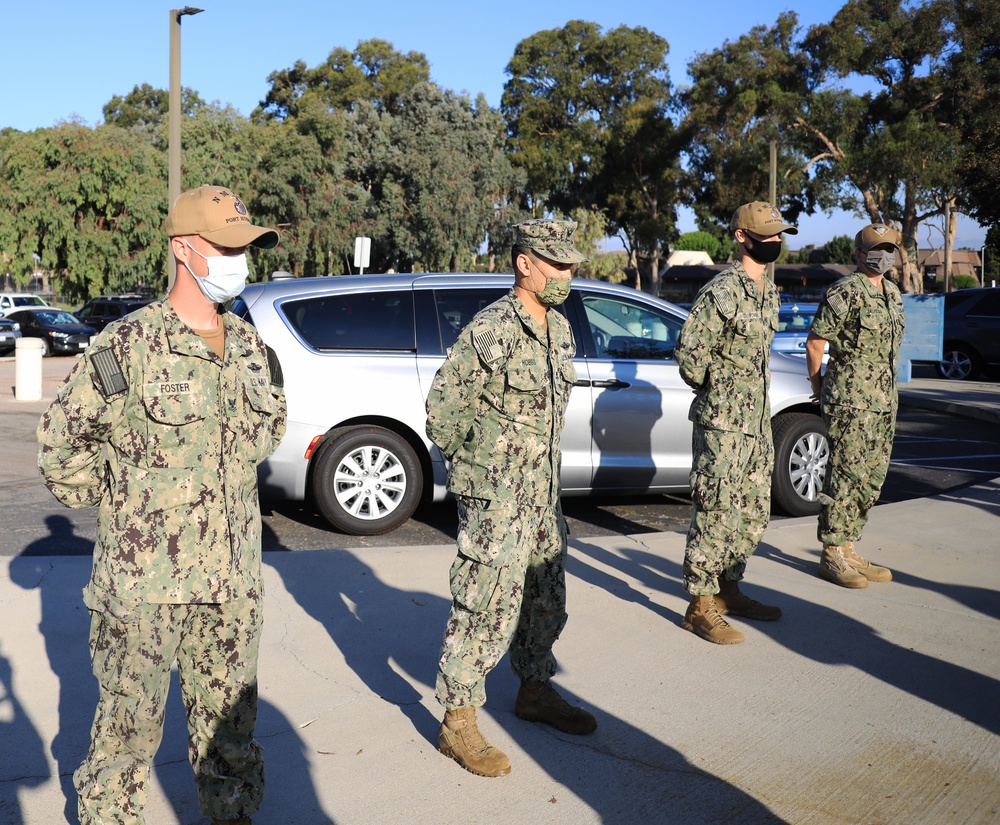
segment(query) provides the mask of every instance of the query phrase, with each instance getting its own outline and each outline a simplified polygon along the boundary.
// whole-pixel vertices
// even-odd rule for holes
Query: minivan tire
[[[818,496],[821,491],[829,458],[829,448],[826,425],[819,415],[792,412],[777,415],[772,421],[772,431],[775,455],[775,461],[772,479],[772,507],[776,512],[793,517],[815,515],[821,510]]]
[[[410,518],[420,501],[423,487],[421,466],[417,454],[407,440],[391,430],[376,426],[353,426],[335,430],[322,444],[317,452],[312,480],[312,494],[320,513],[337,530],[350,535],[379,535],[392,531]]]

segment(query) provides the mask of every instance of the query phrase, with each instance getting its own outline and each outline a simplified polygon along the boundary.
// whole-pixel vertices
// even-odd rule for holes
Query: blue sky
[[[246,116],[266,94],[268,74],[302,60],[315,67],[338,45],[352,50],[359,41],[378,37],[392,42],[399,52],[420,51],[429,59],[432,79],[440,86],[474,96],[482,92],[491,106],[499,106],[507,65],[518,42],[539,30],[561,27],[574,18],[595,22],[606,31],[620,25],[643,26],[668,40],[671,81],[676,85],[687,83],[686,65],[694,56],[737,38],[755,25],[772,23],[782,9],[796,6],[803,27],[828,21],[844,3],[840,0],[811,0],[807,3],[750,4],[744,0],[705,0],[696,3],[673,0],[559,0],[494,2],[389,0],[345,3],[340,0],[242,0],[191,0],[203,13],[182,18],[182,85],[195,89],[206,100],[231,104]],[[154,3],[149,0],[110,0],[100,3],[36,0],[6,3],[3,13],[4,40],[0,55],[0,127],[33,130],[75,117],[92,126],[103,121],[102,108],[114,94],[123,95],[142,82],[165,90],[169,84],[169,11],[187,3]],[[794,245],[823,244],[835,234],[854,234],[866,221],[847,213],[803,217]],[[959,220],[956,246],[981,247],[986,231],[964,215]],[[695,228],[689,211],[682,211],[681,231]],[[920,244],[927,245],[927,229],[921,229]],[[940,232],[931,232],[934,245],[940,245]]]

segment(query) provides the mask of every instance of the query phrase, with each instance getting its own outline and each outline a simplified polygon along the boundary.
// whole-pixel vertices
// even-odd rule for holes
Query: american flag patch
[[[718,289],[713,292],[713,297],[720,313],[727,319],[731,318],[736,312],[736,307],[734,299],[731,293],[728,289]]]
[[[90,361],[96,372],[97,381],[106,400],[110,400],[113,397],[126,391],[127,387],[122,369],[112,349],[107,347],[90,354]]]
[[[840,316],[847,312],[848,308],[848,304],[844,296],[841,292],[837,291],[838,292],[828,293],[827,300],[831,308],[835,313],[836,315]]]
[[[473,337],[476,348],[486,364],[493,364],[500,360],[503,356],[503,351],[492,330],[487,329],[476,333]]]

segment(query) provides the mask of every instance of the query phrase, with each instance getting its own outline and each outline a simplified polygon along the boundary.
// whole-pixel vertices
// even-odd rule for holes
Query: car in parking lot
[[[92,298],[74,313],[82,322],[100,331],[104,329],[107,325],[141,308],[154,300],[154,298],[135,293],[103,295]]]
[[[939,375],[944,378],[958,380],[975,380],[984,370],[994,372],[1000,367],[1000,288],[970,288],[946,293],[944,297],[944,323],[942,359],[937,366]]]
[[[70,312],[49,306],[41,307],[36,306],[17,310],[8,314],[7,318],[18,323],[22,336],[39,338],[43,345],[42,355],[46,357],[55,354],[73,354],[81,352],[89,345],[89,339],[97,333],[93,327],[83,324]]]
[[[779,309],[778,328],[775,333],[771,349],[791,355],[805,357],[805,345],[812,320],[818,309],[818,304],[797,303],[781,304]]]
[[[446,460],[425,435],[425,398],[434,375],[457,336],[476,313],[512,288],[513,275],[395,274],[285,280],[248,285],[231,309],[254,324],[282,362],[288,408],[288,431],[275,453],[258,468],[262,492],[298,501],[311,496],[321,514],[339,531],[361,535],[381,535],[407,520],[421,500],[442,500],[446,494]],[[562,440],[561,483],[564,496],[682,492],[688,489],[692,444],[688,412],[694,394],[680,377],[672,351],[687,313],[676,306],[632,288],[575,278],[570,298],[558,308],[569,319],[577,344],[575,364],[579,378],[570,398]],[[773,498],[776,510],[793,515],[815,514],[828,454],[825,427],[811,398],[803,360],[774,353],[771,358],[771,403],[776,452]]]
[[[0,293],[0,317],[3,317],[20,308],[49,306],[47,302],[38,295],[27,293]]]
[[[18,323],[6,318],[0,318],[0,355],[4,355],[15,349],[17,340],[21,337],[20,327]]]

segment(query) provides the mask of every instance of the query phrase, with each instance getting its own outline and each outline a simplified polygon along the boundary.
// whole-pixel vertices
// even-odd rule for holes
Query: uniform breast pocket
[[[882,343],[883,332],[888,333],[890,326],[888,317],[878,309],[865,308],[860,311],[857,345],[862,351],[869,352],[878,350]]]
[[[211,445],[216,444],[219,438],[218,425],[205,414],[207,400],[203,393],[191,390],[179,392],[147,392],[143,398],[146,421],[146,466],[152,468],[169,468],[196,467],[204,464]],[[216,446],[211,452],[219,452]]]
[[[759,318],[745,317],[737,317],[733,323],[731,340],[728,351],[731,360],[739,367],[745,369],[750,369],[757,361],[761,352],[764,339],[763,324]]]
[[[503,402],[505,411],[512,420],[527,423],[535,423],[539,412],[545,409],[546,395],[544,391],[545,377],[543,370],[534,365],[522,365],[508,371]]]

